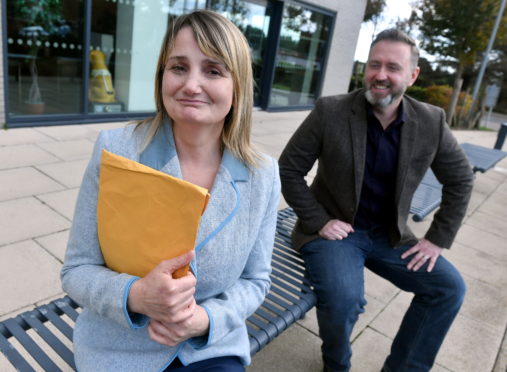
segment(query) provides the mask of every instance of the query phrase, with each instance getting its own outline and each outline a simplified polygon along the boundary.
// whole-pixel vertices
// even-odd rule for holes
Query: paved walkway
[[[108,124],[10,129],[0,133],[0,319],[6,318],[62,295],[59,276],[79,185],[97,134],[99,130],[124,125],[120,123]],[[462,272],[468,285],[468,292],[465,303],[438,356],[434,372],[505,372],[507,364],[507,347],[505,339],[507,320],[507,159],[495,169],[477,176],[472,201],[464,224],[453,247],[446,255]],[[354,331],[353,340],[353,372],[375,372],[379,371],[411,296],[371,273],[366,272],[366,293],[368,304]],[[320,347],[314,310],[254,357],[248,372],[312,372],[321,370]],[[270,113],[259,111],[254,113],[253,141],[271,156],[278,157],[284,144],[308,112]],[[494,145],[496,132],[456,131],[459,142],[471,142],[489,147]],[[415,231],[422,236],[429,223],[430,217],[427,221],[412,224]],[[0,354],[0,371],[14,371]]]

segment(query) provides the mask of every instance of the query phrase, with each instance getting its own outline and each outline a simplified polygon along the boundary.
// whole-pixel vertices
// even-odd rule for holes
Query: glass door
[[[9,104],[8,108],[10,116],[76,113],[82,111],[82,72],[83,8],[82,3],[70,0],[27,0],[21,1],[7,0],[7,74]]]
[[[89,53],[90,69],[88,88],[89,114],[95,114],[129,112],[130,113],[155,111],[154,94],[154,82],[156,66],[162,40],[171,17],[190,12],[198,8],[204,8],[206,4],[205,0],[147,0],[143,1],[113,0],[93,0],[91,22],[91,37]]]
[[[253,66],[253,71],[255,84],[254,87],[254,101],[255,105],[259,104],[260,95],[262,80],[262,73],[264,66],[264,60],[266,44],[270,21],[270,17],[267,8],[267,0],[251,0],[247,1],[233,0],[210,0],[209,5],[210,9],[222,14],[233,22],[243,33],[250,44]]]
[[[306,7],[289,3],[284,5],[278,52],[275,61],[275,73],[269,103],[269,107],[308,106],[314,103],[319,93],[321,79],[330,36],[333,17]]]

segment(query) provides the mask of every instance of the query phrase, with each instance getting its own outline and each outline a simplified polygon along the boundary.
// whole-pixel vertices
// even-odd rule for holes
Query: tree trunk
[[[452,121],[455,111],[461,89],[463,82],[462,76],[464,69],[463,65],[459,64],[457,69],[455,81],[451,98],[447,111],[447,122],[449,126],[452,126]]]

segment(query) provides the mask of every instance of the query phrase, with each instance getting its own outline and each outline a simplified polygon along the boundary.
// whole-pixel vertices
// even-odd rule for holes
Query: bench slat
[[[62,370],[47,356],[47,355],[37,344],[34,340],[30,338],[23,328],[18,324],[17,319],[19,322],[20,318],[19,317],[15,319],[8,319],[4,321],[5,326],[9,331],[30,354],[35,360],[44,370],[58,372]]]
[[[21,372],[35,372],[35,371],[17,350],[13,346],[4,335],[3,332],[0,335],[0,351],[6,356],[7,360],[9,360],[12,365],[16,366],[16,369]]]
[[[246,322],[250,343],[250,351],[253,356],[292,324],[306,314],[316,303],[316,296],[312,291],[300,253],[292,248],[291,235],[296,219],[295,214],[290,208],[278,212],[277,219],[277,227],[273,251],[272,270],[271,276],[272,286],[263,303]],[[62,342],[63,336],[72,341],[73,330],[71,325],[63,319],[64,315],[75,322],[79,314],[79,305],[66,296],[17,316],[0,322],[0,350],[17,369],[22,372],[32,372],[41,368],[31,365],[32,361],[27,361],[10,341],[14,337],[44,370],[52,372],[61,370],[56,365],[28,335],[27,330],[34,329],[42,340],[48,344],[71,368],[75,369],[72,351]],[[51,332],[46,323],[47,322],[56,328],[62,335]]]
[[[32,314],[21,315],[22,317],[39,335],[65,362],[75,369],[73,354],[50,330],[48,330],[40,320]]]

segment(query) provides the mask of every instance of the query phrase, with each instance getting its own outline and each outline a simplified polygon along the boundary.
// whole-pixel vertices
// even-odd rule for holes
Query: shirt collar
[[[156,133],[153,139],[144,151],[140,155],[140,163],[155,169],[160,170],[176,155],[176,151],[172,129],[172,125],[167,118]],[[227,149],[225,149],[222,158],[221,165],[228,170],[233,180],[238,181],[247,181],[249,177],[249,172],[247,166]]]
[[[396,117],[393,121],[389,126],[390,127],[396,127],[402,125],[405,121],[405,114],[403,104],[403,100],[402,100],[399,105],[397,109],[397,113]],[[373,107],[370,103],[366,101],[366,105],[368,120],[368,122],[371,122],[373,118],[377,121],[378,121],[373,112]]]

